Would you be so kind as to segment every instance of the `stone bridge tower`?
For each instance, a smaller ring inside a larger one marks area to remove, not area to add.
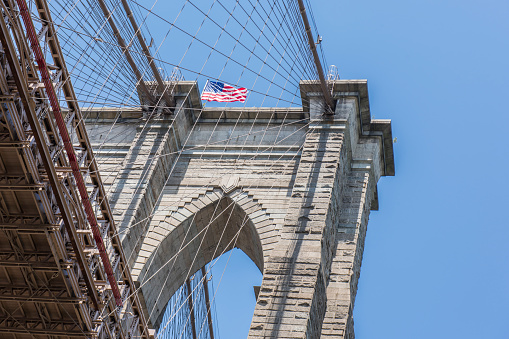
[[[264,274],[248,338],[353,338],[353,310],[369,213],[378,208],[377,183],[380,176],[395,175],[390,120],[371,120],[366,80],[338,80],[333,82],[333,97],[337,102],[334,117],[324,119],[315,82],[301,81],[302,108],[202,108],[196,82],[182,81],[175,86],[177,108],[173,114],[145,119],[141,110],[122,111],[103,109],[90,111],[88,118],[89,133],[95,143],[103,180],[109,187],[109,199],[115,213],[134,279],[138,281],[149,318],[154,326],[159,326],[166,305],[173,293],[194,273],[214,258],[235,247],[242,249]]]

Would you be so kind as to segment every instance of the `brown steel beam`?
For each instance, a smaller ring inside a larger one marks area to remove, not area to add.
[[[29,185],[25,184],[17,184],[19,185],[13,184],[0,184],[0,192],[5,191],[39,191],[44,190],[45,186],[46,185],[40,184],[33,184]]]
[[[98,334],[94,332],[82,331],[54,330],[50,329],[24,328],[0,327],[0,333],[23,334],[35,335],[61,336],[68,337],[81,337],[92,338]]]
[[[11,316],[4,322],[9,323],[20,324],[24,325],[28,327],[32,326],[33,327],[37,327],[37,325],[41,323],[41,319],[39,318],[16,318],[12,316]],[[58,320],[54,319],[56,320],[50,320],[50,324],[53,328],[60,327],[72,327],[70,326],[76,327],[76,322],[75,322],[71,320]]]
[[[31,256],[34,256],[39,258],[42,257],[46,257],[53,256],[53,252],[51,252],[51,250],[47,251],[43,251],[38,249],[35,250],[23,250],[23,251],[22,255],[26,258],[25,259]],[[1,251],[0,254],[0,258],[2,258],[2,260],[6,260],[6,258],[12,257],[17,255],[17,252],[13,251]]]
[[[42,303],[61,304],[78,304],[86,302],[86,298],[68,298],[45,296],[31,296],[9,295],[0,295],[0,301],[7,302],[7,301],[26,302],[38,302]]]
[[[54,224],[0,224],[0,230],[16,231],[20,233],[33,234],[43,234],[48,231],[56,231],[60,229],[60,225]]]
[[[150,101],[151,99],[155,105],[156,101],[145,84],[143,80],[142,75],[138,69],[130,53],[128,48],[117,27],[113,19],[113,13],[109,11],[104,1],[102,0],[98,0],[101,9],[104,15],[113,31],[114,35],[124,54],[136,77],[138,83],[147,96]]]
[[[7,284],[4,283],[0,284],[0,293],[2,293],[7,290],[7,291],[11,291],[14,294],[21,294],[27,291],[30,287],[27,285],[19,285]],[[45,287],[43,291],[58,295],[59,294],[66,290],[66,289],[65,285],[57,286],[52,286],[54,285]]]
[[[13,221],[13,223],[17,221],[32,221],[39,220],[39,221],[43,218],[38,214],[32,214],[26,213],[22,214],[16,213],[11,213],[3,215],[4,214],[0,213],[4,218],[3,223],[8,224],[10,224],[10,221]]]
[[[9,183],[9,181],[13,181],[19,183],[26,180],[26,176],[24,173],[20,173],[10,172],[8,173],[4,173],[0,174],[0,181],[6,181],[8,185]]]
[[[153,72],[155,78],[157,82],[157,86],[158,90],[163,96],[166,102],[166,106],[175,107],[175,101],[168,91],[165,87],[163,80],[157,68],[153,58],[144,40],[140,29],[137,24],[132,12],[126,0],[122,0],[122,4],[126,13],[135,32],[139,42]]]
[[[68,173],[72,173],[72,171],[71,167],[67,167],[57,166],[55,168],[56,172]],[[87,167],[80,167],[80,171],[85,173],[88,172],[89,168]]]
[[[4,142],[0,142],[0,149],[4,149],[21,148],[30,146],[28,141],[15,141],[11,142],[3,141]]]
[[[90,332],[78,332],[80,329],[74,321],[66,320],[51,320],[47,323],[45,325],[41,319],[33,318],[16,318],[11,316],[4,320],[4,326],[0,326],[0,329],[4,329],[8,328],[15,333],[22,334],[16,330],[25,329],[25,334],[29,334],[31,338],[33,333],[43,334],[47,334],[51,332],[50,337],[51,339],[53,335],[60,336],[86,336],[89,338],[93,337],[94,333]],[[45,331],[48,333],[41,333],[41,331]],[[1,333],[6,330],[0,330]],[[9,330],[5,332],[10,332]]]
[[[55,262],[44,262],[32,261],[34,262],[28,261],[6,260],[0,260],[0,267],[27,267],[31,268],[35,270],[50,271],[59,271],[59,268]],[[71,268],[73,265],[63,265],[64,268]]]
[[[303,0],[298,0],[299,7],[300,11],[308,38],[309,45],[313,55],[316,68],[319,78],[322,91],[326,105],[325,114],[334,114],[334,107],[332,99],[330,94],[329,89],[324,76],[323,70],[316,48],[316,44],[314,41],[309,22],[307,17],[306,10],[304,5]]]

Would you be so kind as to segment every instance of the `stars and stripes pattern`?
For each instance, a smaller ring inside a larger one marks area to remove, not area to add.
[[[201,96],[201,100],[213,101],[222,102],[232,102],[236,101],[245,102],[247,94],[247,88],[236,88],[221,82],[215,81],[207,81],[207,82]]]

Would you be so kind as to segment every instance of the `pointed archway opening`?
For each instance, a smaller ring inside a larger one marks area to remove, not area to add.
[[[260,272],[263,272],[263,252],[261,242],[257,230],[250,217],[236,201],[228,196],[224,196],[218,200],[210,203],[183,221],[176,227],[163,239],[144,264],[139,277],[142,293],[150,320],[156,328],[161,328],[164,314],[171,297],[185,284],[192,285],[191,278],[207,264],[231,250],[237,248],[242,250]],[[191,291],[195,288],[191,285],[187,290]]]
[[[157,333],[157,339],[197,338],[202,339],[212,338],[234,339],[247,337],[256,304],[256,295],[254,287],[260,286],[262,279],[262,274],[254,263],[242,250],[235,248],[215,259],[191,277],[189,285],[185,283],[177,290],[168,303]],[[213,336],[209,335],[212,330]],[[206,276],[206,280],[202,277]]]

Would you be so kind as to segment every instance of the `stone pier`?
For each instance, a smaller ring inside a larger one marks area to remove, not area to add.
[[[323,116],[322,98],[316,92],[316,82],[301,81],[302,108],[202,108],[196,82],[183,81],[178,83],[175,92],[177,107],[171,115],[149,116],[140,110],[119,113],[113,110],[91,110],[86,123],[97,153],[103,179],[109,190],[109,199],[115,213],[133,276],[138,282],[148,315],[153,326],[159,326],[168,300],[187,278],[213,259],[235,247],[242,249],[264,274],[248,338],[354,338],[352,316],[370,210],[378,210],[377,183],[380,177],[395,175],[390,120],[371,120],[366,80],[338,80],[333,82],[332,94],[336,104],[334,116]]]

